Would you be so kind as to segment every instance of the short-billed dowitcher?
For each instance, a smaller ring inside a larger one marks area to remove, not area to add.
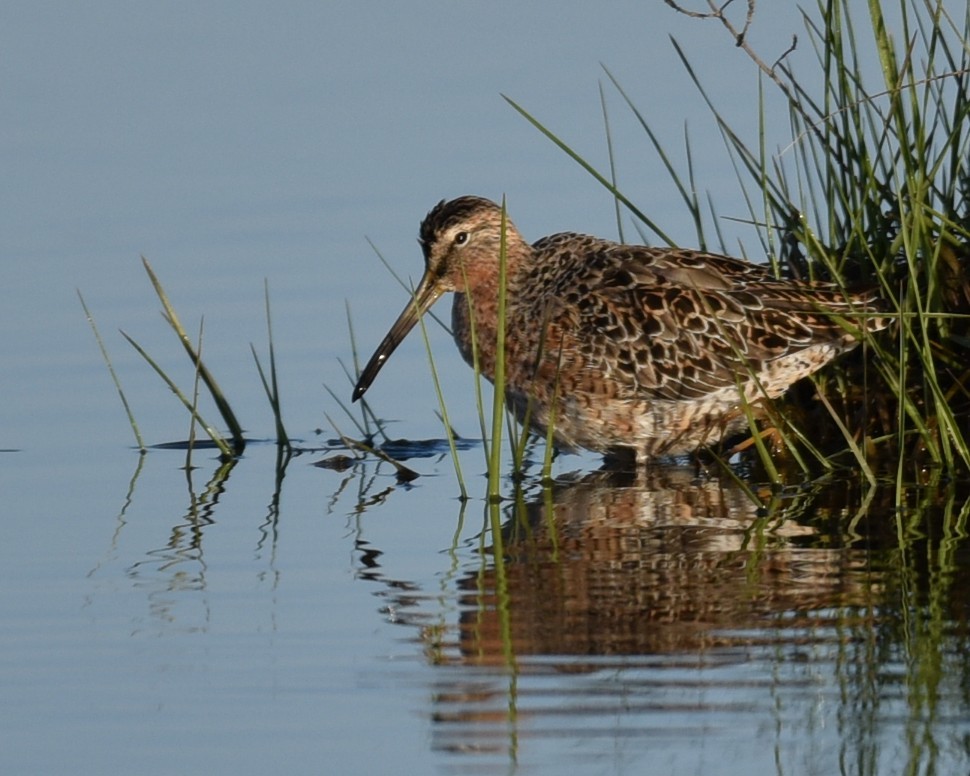
[[[509,404],[540,433],[545,433],[551,417],[557,446],[566,450],[584,448],[609,454],[631,448],[640,463],[659,456],[683,454],[714,443],[746,425],[744,404],[781,395],[788,387],[858,343],[861,329],[876,330],[887,325],[874,292],[849,294],[832,284],[777,279],[766,267],[729,257],[688,250],[627,245],[576,233],[554,234],[529,245],[509,220],[505,219],[507,293],[506,388]],[[502,208],[486,198],[467,196],[439,203],[422,222],[419,236],[427,268],[414,294],[362,372],[352,396],[355,401],[365,393],[386,361],[423,313],[446,292],[456,292],[452,312],[453,336],[466,362],[473,363],[473,327],[480,371],[491,380],[495,372]]]

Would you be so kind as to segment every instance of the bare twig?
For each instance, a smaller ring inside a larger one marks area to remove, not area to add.
[[[747,35],[753,23],[756,4],[756,0],[747,0],[747,9],[743,26],[740,28],[728,18],[725,12],[734,0],[729,0],[720,5],[711,0],[707,0],[709,12],[692,11],[683,7],[674,0],[664,0],[666,4],[677,12],[692,18],[701,19],[717,19],[733,37],[737,47],[742,48],[749,57],[757,66],[763,72],[788,94],[788,85],[776,74],[776,67],[797,48],[797,36],[793,36],[791,44],[771,66],[767,64],[747,41]]]

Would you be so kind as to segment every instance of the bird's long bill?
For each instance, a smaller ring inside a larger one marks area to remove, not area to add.
[[[352,400],[356,401],[366,392],[389,357],[415,325],[419,319],[437,300],[443,293],[437,279],[426,272],[415,291],[414,296],[396,320],[378,347],[361,373],[352,395]]]

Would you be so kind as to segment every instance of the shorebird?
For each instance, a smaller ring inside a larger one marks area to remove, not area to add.
[[[426,270],[414,294],[360,375],[352,396],[355,402],[365,393],[386,361],[422,315],[446,292],[453,292],[452,325],[454,338],[464,359],[492,381],[495,376],[501,240],[504,227],[506,266],[506,394],[509,405],[541,435],[551,423],[556,447],[568,451],[583,448],[612,455],[630,449],[641,464],[658,457],[682,455],[720,441],[748,424],[745,406],[780,396],[794,383],[858,344],[864,333],[888,326],[875,290],[850,293],[834,284],[777,279],[767,267],[730,257],[691,250],[628,245],[577,233],[554,234],[529,245],[496,202],[466,195],[434,206],[419,228]]]

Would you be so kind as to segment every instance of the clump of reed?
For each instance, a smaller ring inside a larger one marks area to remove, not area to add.
[[[185,448],[187,456],[186,466],[190,468],[193,449],[210,446],[218,450],[222,461],[230,461],[242,455],[246,445],[242,427],[225,394],[202,359],[204,321],[200,321],[197,341],[191,339],[181,322],[160,280],[147,260],[142,258],[143,265],[163,308],[163,318],[176,335],[183,348],[193,363],[195,377],[190,395],[180,387],[165,369],[132,337],[122,330],[121,334],[144,359],[165,383],[189,413],[190,426],[186,441],[156,446]],[[265,369],[254,344],[251,348],[257,370],[273,413],[277,445],[287,457],[293,448],[282,419],[282,412],[273,340],[268,284],[264,287],[265,310],[269,343],[269,361]],[[144,453],[147,448],[130,405],[93,317],[79,290],[78,296],[125,409],[139,450]],[[204,418],[199,409],[200,388],[204,384],[228,431],[223,432]],[[197,431],[200,427],[210,441],[207,446],[197,441]]]
[[[891,32],[880,3],[869,3],[861,26],[845,0],[819,2],[816,16],[803,13],[804,36],[767,61],[746,40],[756,17],[754,0],[739,9],[711,2],[703,13],[666,1],[677,12],[722,25],[734,46],[747,55],[759,88],[759,134],[750,141],[734,130],[705,86],[685,47],[673,40],[676,52],[710,111],[736,173],[746,211],[741,217],[752,225],[764,254],[780,276],[832,281],[847,290],[863,285],[877,286],[896,324],[889,334],[860,333],[864,345],[817,376],[815,392],[798,392],[786,404],[757,409],[769,415],[782,446],[804,471],[843,465],[859,467],[871,481],[881,472],[909,477],[928,467],[953,475],[970,470],[970,390],[970,247],[970,46],[970,5],[955,19],[939,0],[900,4],[897,33]],[[700,201],[689,141],[684,175],[616,77],[607,70],[607,79],[664,163],[696,229],[698,246],[711,247],[706,225],[713,219],[716,249],[726,253],[714,204]],[[672,245],[668,236],[619,189],[608,120],[609,175],[598,171],[566,142],[511,99],[512,106],[600,182],[616,200],[618,215],[627,210],[640,232]],[[787,107],[792,134],[778,151],[769,150],[766,135],[767,88],[779,91]],[[818,67],[806,76],[787,66],[791,53],[807,41]],[[756,434],[757,458],[773,480],[779,476],[769,450]],[[867,84],[863,62],[878,60],[882,81]]]
[[[174,332],[194,367],[194,380],[191,390],[183,390],[170,373],[138,342],[122,329],[121,334],[162,380],[188,412],[190,426],[185,440],[148,445],[143,438],[133,411],[94,318],[79,289],[78,297],[125,410],[139,451],[144,454],[149,448],[180,449],[186,452],[186,469],[191,469],[193,452],[200,448],[216,449],[222,462],[230,465],[242,455],[247,445],[242,426],[227,397],[203,359],[204,318],[200,323],[197,340],[190,338],[159,278],[148,261],[143,256],[142,263],[162,307],[163,319]],[[264,281],[264,298],[268,345],[268,360],[264,363],[254,343],[249,343],[256,369],[272,413],[278,450],[277,469],[282,472],[293,455],[311,449],[295,445],[284,425],[272,323],[268,281]],[[328,414],[327,419],[340,439],[340,444],[358,458],[369,456],[391,464],[400,482],[408,482],[420,476],[416,472],[383,451],[374,441],[378,436],[389,444],[382,422],[365,403],[357,417],[329,386],[323,385],[356,426],[360,439],[345,435]],[[204,386],[224,423],[225,432],[205,419],[199,409],[200,395]],[[359,372],[356,344],[348,307],[347,317],[354,362],[353,373]],[[336,468],[342,461],[324,462],[320,465]],[[342,364],[347,380],[354,381],[351,371]],[[199,439],[199,429],[208,437],[208,441]],[[324,450],[333,449],[332,442]]]

